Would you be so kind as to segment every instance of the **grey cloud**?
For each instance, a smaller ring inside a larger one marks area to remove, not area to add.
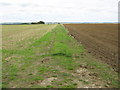
[[[108,12],[113,13],[117,13],[117,10],[113,9],[113,10],[106,8],[108,9],[103,8],[105,9],[101,8],[98,8],[100,9],[88,9],[89,11],[96,12]]]
[[[74,7],[66,6],[63,8],[72,9]]]
[[[20,4],[20,6],[25,7],[31,6],[31,4],[27,3],[25,4]]]
[[[20,9],[22,10],[17,10],[20,12],[24,12],[26,10]]]
[[[106,10],[101,8],[101,9],[96,8],[98,9],[88,9],[89,11],[98,12],[102,12]]]
[[[24,4],[20,4],[19,6],[24,7],[35,6],[40,6],[38,4],[26,3],[22,3]]]
[[[0,4],[0,5],[5,6],[13,5],[10,3],[3,2],[1,3]]]
[[[118,12],[117,8],[116,10],[108,10],[108,12],[113,13],[118,13]]]

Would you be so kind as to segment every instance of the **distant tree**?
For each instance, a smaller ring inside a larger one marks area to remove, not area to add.
[[[32,22],[31,24],[38,24],[36,22]]]
[[[59,22],[58,24],[60,24]]]
[[[24,24],[30,24],[28,23],[21,23]]]
[[[41,21],[39,21],[38,24],[45,24],[45,22]]]
[[[30,24],[45,24],[45,22],[41,21],[37,22],[33,22]]]

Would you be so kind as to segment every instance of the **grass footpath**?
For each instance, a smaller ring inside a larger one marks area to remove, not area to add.
[[[11,50],[3,49],[3,87],[9,88],[13,87],[18,88],[65,88],[94,87],[118,87],[117,77],[117,73],[115,72],[107,65],[97,61],[91,56],[87,54],[85,50],[83,45],[79,44],[76,40],[69,35],[68,36],[68,31],[61,25],[57,25],[54,29],[46,34],[42,37],[36,40],[31,44],[29,44],[26,48],[18,50],[15,49]]]

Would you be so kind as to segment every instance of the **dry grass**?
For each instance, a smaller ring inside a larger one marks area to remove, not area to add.
[[[3,49],[13,49],[17,48],[21,49],[19,48],[24,48],[35,40],[39,38],[49,31],[53,29],[56,25],[3,25],[2,32],[3,45]],[[20,44],[17,44],[18,43]]]

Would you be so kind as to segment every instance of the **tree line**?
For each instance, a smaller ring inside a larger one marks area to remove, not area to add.
[[[45,22],[44,21],[41,21],[37,22],[33,22],[30,24],[45,24]]]

